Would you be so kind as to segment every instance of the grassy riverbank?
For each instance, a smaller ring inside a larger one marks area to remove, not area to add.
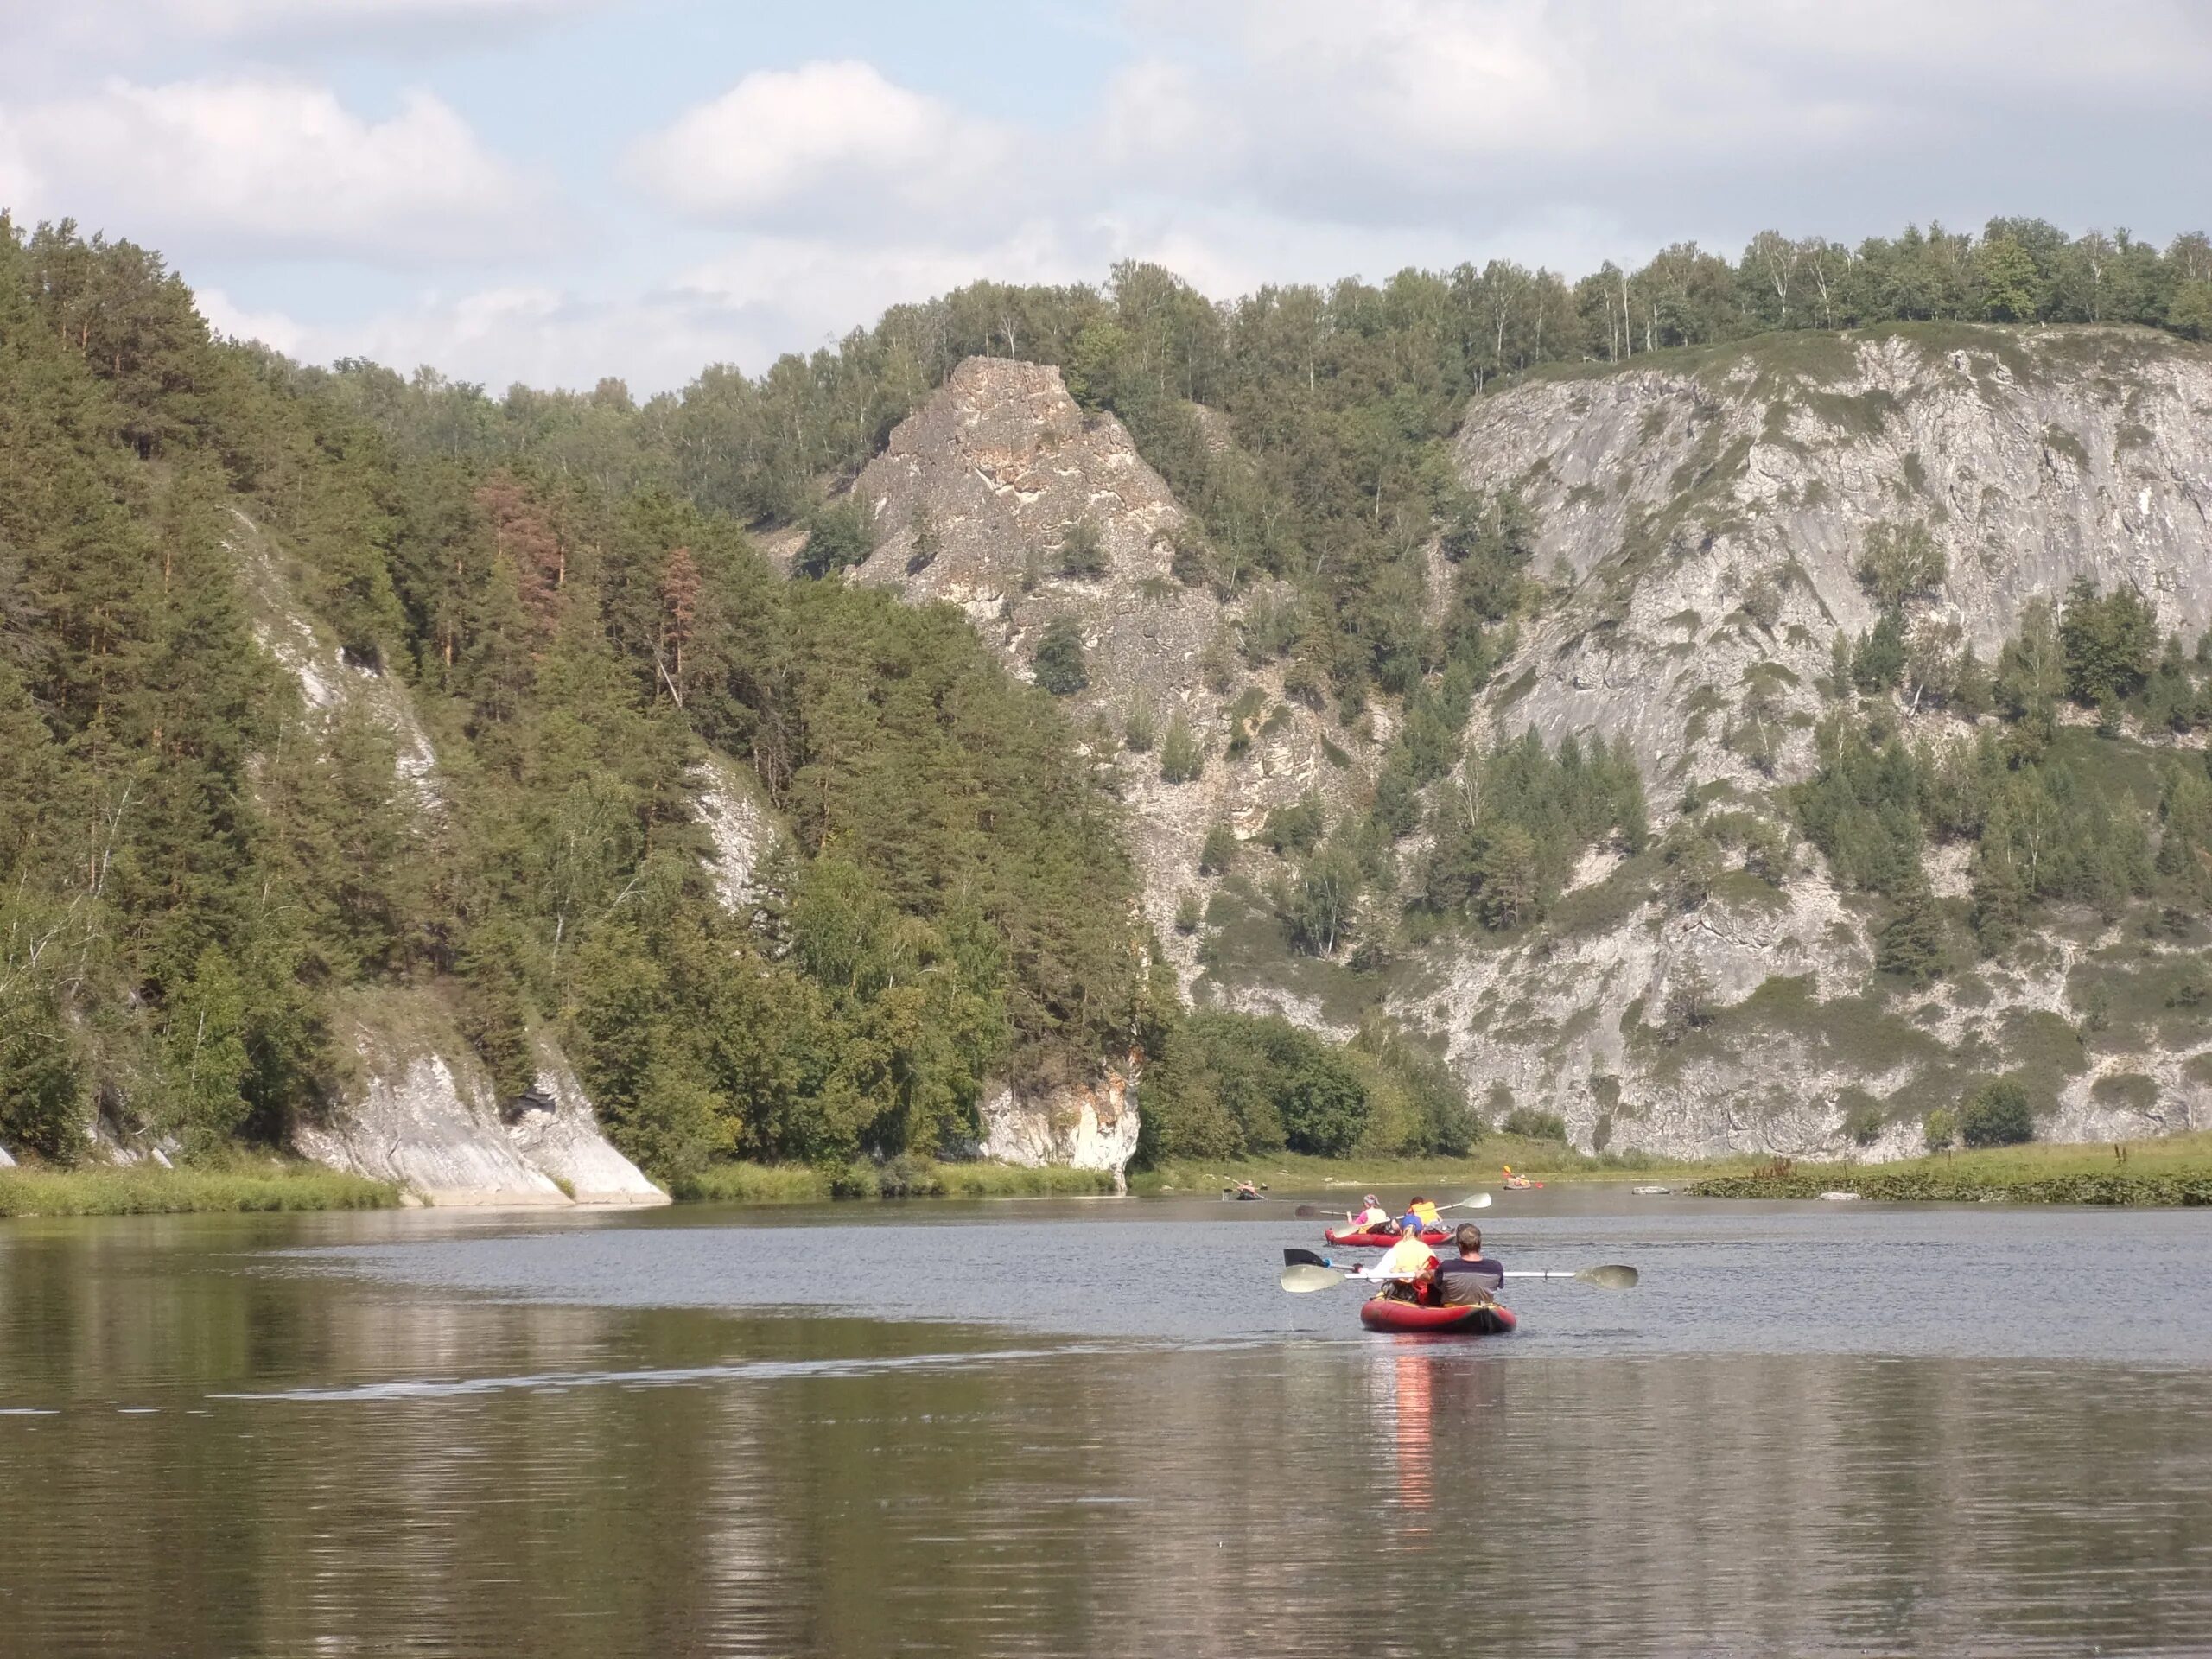
[[[1638,1152],[1586,1155],[1557,1141],[1495,1135],[1484,1138],[1472,1156],[1457,1159],[1321,1159],[1287,1154],[1237,1162],[1177,1162],[1129,1173],[1132,1190],[1145,1192],[1208,1192],[1245,1179],[1289,1192],[1344,1189],[1389,1189],[1395,1197],[1406,1190],[1433,1189],[1429,1196],[1456,1198],[1498,1187],[1503,1166],[1537,1181],[1639,1181],[1680,1175],[1703,1176],[1755,1169],[1763,1160],[1747,1158],[1690,1162]]]
[[[196,1212],[258,1212],[391,1208],[401,1202],[397,1190],[387,1185],[301,1163],[271,1160],[213,1168],[164,1168],[158,1166],[0,1169],[0,1216],[116,1216]]]
[[[1986,1201],[2133,1205],[2212,1205],[2212,1132],[2123,1143],[2117,1157],[2111,1144],[2041,1144],[1936,1155],[1901,1162],[1870,1166],[1776,1163],[1755,1171],[1705,1175],[1682,1189],[1702,1196],[1784,1198],[1815,1198],[1827,1192],[1850,1192],[1867,1200],[1957,1202]]]
[[[877,1166],[862,1162],[832,1171],[805,1166],[734,1163],[716,1165],[670,1184],[671,1196],[677,1200],[756,1204],[823,1202],[833,1199],[931,1198],[973,1198],[1097,1194],[1116,1190],[1112,1172],[1059,1167],[1030,1168],[997,1163],[944,1163],[901,1157]]]

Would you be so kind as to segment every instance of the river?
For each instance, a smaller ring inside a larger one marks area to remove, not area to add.
[[[1274,1284],[1283,1246],[1319,1243],[1288,1206],[1165,1198],[515,1217],[449,1212],[0,1223],[0,1654],[258,1655],[1495,1654],[2069,1654],[2212,1649],[2212,1214],[1701,1202],[1588,1187],[1503,1196],[1480,1221],[1509,1268],[1635,1264],[1637,1290],[1516,1281],[1517,1336],[1475,1341],[1366,1335],[1350,1289],[1288,1298]]]

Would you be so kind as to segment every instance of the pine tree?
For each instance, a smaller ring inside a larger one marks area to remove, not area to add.
[[[1896,912],[1881,930],[1877,941],[1876,965],[1878,971],[1893,975],[1916,988],[1924,987],[1948,970],[1948,931],[1935,896],[1923,879],[1908,884],[1897,897]]]

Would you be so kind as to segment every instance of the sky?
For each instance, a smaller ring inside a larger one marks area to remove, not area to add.
[[[1216,298],[1262,285],[1510,258],[1575,275],[1688,238],[1732,257],[1761,228],[1853,239],[1935,220],[1965,228],[2005,213],[2164,240],[2212,222],[2212,0],[0,0],[0,203],[20,225],[58,218],[160,249],[192,283],[212,323],[314,362],[355,355],[483,383],[588,387],[613,374],[641,394],[682,386],[711,362],[760,371],[781,353],[825,346],[884,309],[975,280],[1102,282],[1119,258],[1158,259]]]

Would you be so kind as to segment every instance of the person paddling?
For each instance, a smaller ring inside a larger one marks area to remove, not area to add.
[[[1398,1225],[1382,1207],[1376,1195],[1370,1194],[1363,1198],[1362,1210],[1355,1214],[1347,1213],[1348,1231],[1394,1236],[1401,1230]]]
[[[1478,1306],[1492,1302],[1502,1285],[1504,1269],[1497,1261],[1483,1255],[1481,1230],[1472,1224],[1462,1224],[1456,1230],[1457,1258],[1442,1262],[1437,1268],[1435,1283],[1439,1302],[1446,1306]]]
[[[1534,1188],[1537,1184],[1525,1178],[1515,1175],[1509,1166],[1503,1166],[1502,1185],[1510,1190],[1525,1190]]]
[[[1360,1275],[1384,1283],[1379,1294],[1391,1299],[1426,1304],[1429,1301],[1438,1266],[1436,1255],[1416,1233],[1408,1233],[1398,1240],[1378,1262]]]
[[[1399,1219],[1398,1225],[1402,1231],[1412,1233],[1441,1230],[1444,1225],[1437,1207],[1432,1201],[1418,1196],[1412,1199],[1405,1215]]]

